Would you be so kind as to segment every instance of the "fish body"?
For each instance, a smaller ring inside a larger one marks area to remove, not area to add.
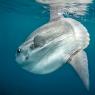
[[[59,19],[61,20],[52,21],[45,25],[39,28],[30,35],[27,39],[19,48],[22,49],[22,53],[18,56],[17,57],[17,62],[18,60],[20,64],[21,63],[22,67],[30,71],[31,72],[39,74],[46,74],[54,71],[58,68],[69,59],[70,55],[69,53],[73,52],[75,52],[71,50],[76,47],[74,45],[78,44],[77,43],[75,44],[72,43],[75,42],[74,32],[72,31],[74,31],[72,27],[67,21],[63,20]],[[71,41],[71,42],[68,41],[72,40]],[[66,48],[69,47],[68,49]],[[67,30],[69,31],[66,31]]]
[[[79,50],[83,50],[84,49],[88,46],[89,42],[89,35],[85,27],[79,22],[73,19],[69,18],[62,18],[64,19],[55,20],[57,21],[52,21],[39,28],[31,34],[19,48],[22,50],[22,53],[18,55],[17,56],[16,61],[21,64],[21,66],[31,72],[38,74],[46,74],[54,71],[60,67],[69,60],[69,59],[72,55],[74,53]]]

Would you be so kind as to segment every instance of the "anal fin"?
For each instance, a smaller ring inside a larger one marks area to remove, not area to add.
[[[78,74],[83,82],[86,88],[89,89],[89,77],[88,64],[87,56],[85,52],[85,51],[82,50],[80,51],[76,54],[72,56],[70,61],[69,61],[72,66]]]

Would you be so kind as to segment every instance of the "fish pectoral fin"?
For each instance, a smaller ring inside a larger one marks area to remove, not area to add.
[[[75,55],[74,55],[70,61],[71,66],[73,67],[80,77],[84,84],[87,89],[89,89],[89,77],[88,64],[87,55],[85,51],[82,50],[80,51]]]

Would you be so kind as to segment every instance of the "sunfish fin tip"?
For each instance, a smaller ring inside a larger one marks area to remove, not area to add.
[[[87,55],[85,51],[82,50],[80,51],[72,57],[72,58],[69,62],[71,65],[75,70],[80,77],[84,84],[87,90],[89,90],[89,75],[88,64]]]

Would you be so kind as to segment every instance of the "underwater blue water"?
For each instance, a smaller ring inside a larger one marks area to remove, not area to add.
[[[0,95],[95,95],[95,17],[94,19],[95,16],[92,16],[93,11],[89,9],[89,18],[86,19],[86,21],[82,19],[79,20],[85,25],[88,30],[90,34],[91,40],[89,47],[86,50],[86,51],[88,55],[89,64],[90,82],[90,89],[88,92],[86,89],[78,76],[71,66],[67,64],[56,71],[50,74],[42,76],[32,74],[20,68],[20,66],[16,63],[15,58],[15,53],[17,48],[26,38],[30,33],[42,25],[48,22],[49,18],[49,13],[43,8],[41,4],[35,2],[35,0],[0,0],[0,46]],[[90,6],[93,8],[95,8],[95,4],[94,3]]]

